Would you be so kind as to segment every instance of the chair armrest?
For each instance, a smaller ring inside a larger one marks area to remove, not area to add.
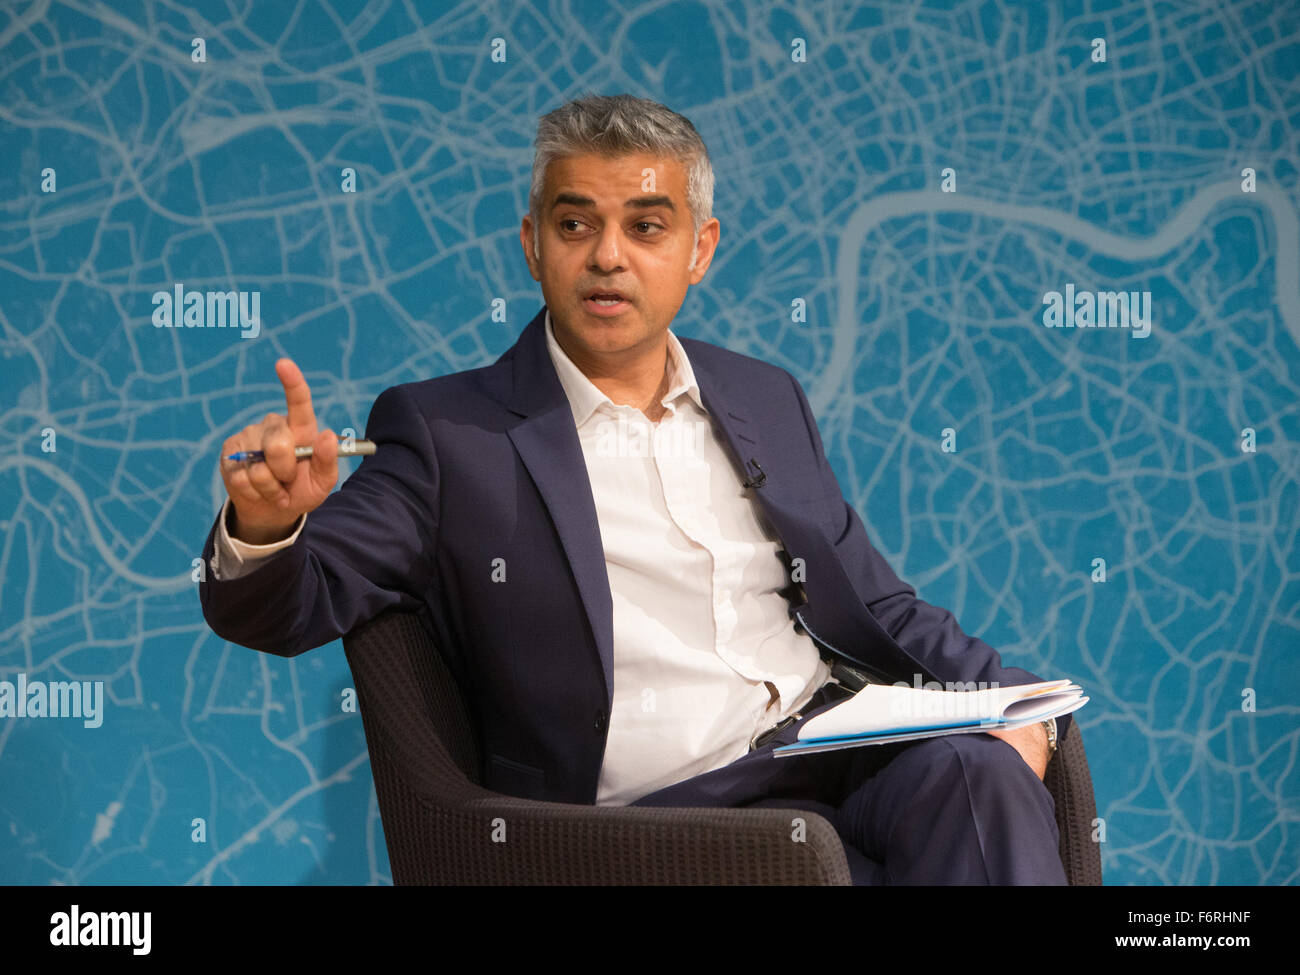
[[[1060,836],[1060,854],[1071,886],[1099,886],[1103,884],[1099,844],[1092,839],[1097,813],[1093,786],[1078,720],[1072,720],[1064,739],[1049,762],[1044,782],[1054,800],[1056,820]]]
[[[387,808],[381,808],[395,884],[850,884],[850,876],[842,841],[826,818],[803,809],[758,808],[669,808],[626,806],[592,806],[531,800],[496,794],[463,780],[451,795],[443,788],[434,797],[414,789],[382,749],[370,748],[376,788],[385,792]],[[795,818],[804,821],[797,834]]]

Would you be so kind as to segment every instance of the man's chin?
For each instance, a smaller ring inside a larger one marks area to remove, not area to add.
[[[629,308],[613,315],[605,315],[594,313],[583,306],[574,311],[572,320],[586,337],[595,338],[601,335],[621,335],[626,336],[631,333],[643,331],[644,324],[634,308]]]

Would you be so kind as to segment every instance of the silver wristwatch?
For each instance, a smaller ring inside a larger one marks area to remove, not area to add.
[[[1056,719],[1054,717],[1041,722],[1047,733],[1049,748],[1049,760],[1057,751],[1058,744]]]

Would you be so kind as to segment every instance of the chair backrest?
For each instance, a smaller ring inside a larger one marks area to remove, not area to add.
[[[353,675],[368,742],[380,741],[420,768],[436,774],[439,789],[463,780],[478,784],[480,767],[476,736],[467,704],[440,651],[427,623],[421,614],[389,611],[357,627],[343,638],[344,651]]]

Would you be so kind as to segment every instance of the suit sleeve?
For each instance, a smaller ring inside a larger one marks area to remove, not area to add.
[[[944,681],[970,681],[1009,686],[1037,682],[1043,679],[1023,669],[1003,666],[999,652],[985,642],[964,632],[951,612],[921,600],[912,586],[901,580],[871,542],[856,510],[846,501],[826,455],[815,420],[801,385],[790,375],[818,459],[820,483],[828,499],[828,510],[833,512],[828,532],[845,570],[868,610],[899,645]],[[1071,715],[1057,718],[1058,738],[1063,741]]]
[[[378,447],[305,521],[294,543],[258,561],[252,571],[232,579],[217,579],[209,572],[199,586],[203,616],[216,634],[234,643],[283,656],[294,656],[340,637],[356,626],[390,607],[416,611],[434,581],[439,472],[430,430],[407,387],[397,386],[383,391],[374,403],[367,424],[367,435]],[[211,563],[217,526],[215,521],[204,547],[204,561]]]
[[[300,534],[307,516],[301,515],[293,532],[283,540],[262,545],[254,545],[230,536],[227,530],[229,522],[228,518],[233,506],[231,499],[227,498],[219,514],[214,539],[214,550],[210,563],[210,570],[213,577],[220,581],[237,578],[254,570],[261,561],[292,545]]]

